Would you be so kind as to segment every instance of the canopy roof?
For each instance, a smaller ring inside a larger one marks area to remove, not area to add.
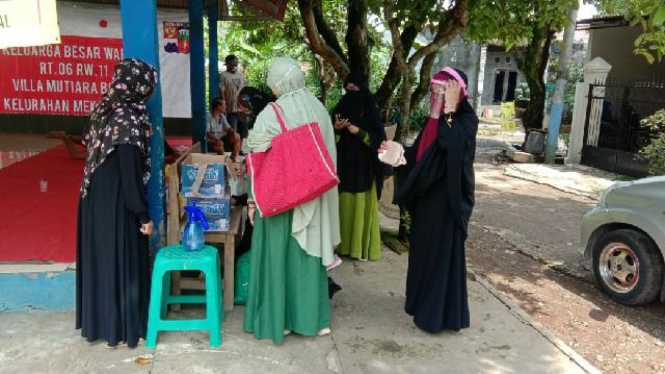
[[[246,20],[283,20],[288,0],[217,0],[219,15],[218,20],[235,20],[239,21]],[[166,8],[187,9],[189,4],[189,0],[156,0],[158,8]],[[86,3],[115,5],[119,5],[119,0],[58,0],[61,1],[66,1]],[[238,4],[243,8],[250,11],[253,15],[241,14],[231,14],[230,9],[230,2]],[[202,0],[205,4],[213,0]]]

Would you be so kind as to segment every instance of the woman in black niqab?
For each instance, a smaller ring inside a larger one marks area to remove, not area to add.
[[[377,152],[382,142],[386,140],[385,128],[378,113],[376,102],[368,88],[367,78],[362,72],[354,71],[347,76],[345,83],[346,92],[333,111],[337,142],[337,169],[340,180],[339,190],[340,196],[340,225],[342,241],[338,248],[338,253],[362,260],[377,260],[381,258],[381,247],[378,220],[378,202],[383,184],[383,175],[384,165],[378,160]]]

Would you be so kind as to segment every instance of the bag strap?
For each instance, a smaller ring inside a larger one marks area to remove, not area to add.
[[[288,130],[285,123],[285,115],[283,111],[283,109],[279,104],[275,103],[270,103],[271,106],[275,112],[282,132],[287,132]]]

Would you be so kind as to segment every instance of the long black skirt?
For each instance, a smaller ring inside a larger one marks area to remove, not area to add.
[[[437,333],[447,329],[457,331],[470,326],[466,276],[465,247],[466,235],[454,221],[448,207],[445,183],[441,180],[415,201],[411,211],[411,228],[409,262],[407,278],[405,311],[414,317],[414,324],[426,332]]]
[[[77,290],[76,328],[81,330],[81,335],[91,342],[102,339],[112,346],[124,341],[131,347],[135,347],[140,339],[146,336],[150,286],[150,274],[148,238],[140,233],[140,220],[127,208],[120,182],[120,167],[118,157],[113,153],[98,169],[93,176],[87,198],[79,200],[77,246]]]

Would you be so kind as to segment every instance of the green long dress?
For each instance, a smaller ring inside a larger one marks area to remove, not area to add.
[[[349,256],[353,258],[367,260],[380,260],[382,255],[381,248],[380,233],[378,211],[378,200],[376,190],[376,184],[373,184],[370,190],[359,193],[340,192],[339,198],[340,204],[340,228],[342,241],[338,248],[338,254]],[[369,145],[369,135],[361,129],[357,135],[368,147]]]
[[[244,331],[254,334],[257,339],[271,338],[275,344],[281,344],[284,339],[284,330],[289,330],[302,335],[315,336],[319,330],[330,326],[330,314],[326,271],[320,259],[306,253],[291,234],[293,210],[273,217],[263,218],[257,213],[255,217],[251,256],[249,291],[244,320]]]
[[[269,338],[278,344],[284,341],[284,329],[303,335],[315,335],[322,329],[330,327],[330,312],[327,277],[325,267],[334,261],[333,248],[340,243],[338,189],[334,188],[313,200],[305,203],[286,213],[267,218],[261,218],[257,211],[255,218],[251,249],[250,281],[243,328],[259,339]],[[305,77],[298,62],[288,56],[275,59],[268,72],[267,84],[279,98],[276,103],[283,108],[285,126],[289,129],[313,122],[318,122],[325,145],[334,163],[337,158],[333,126],[326,108],[305,86]],[[275,109],[268,107],[258,115],[254,126],[247,139],[247,146],[251,153],[264,152],[271,148],[274,137],[282,131]],[[250,180],[249,199],[253,200],[254,185]],[[284,165],[286,171],[289,165]]]

